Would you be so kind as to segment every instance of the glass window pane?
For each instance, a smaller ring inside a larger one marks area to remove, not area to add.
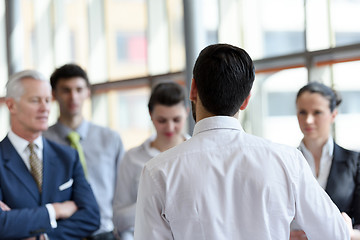
[[[354,61],[356,62],[341,63],[333,65],[333,69],[334,83],[335,88],[341,95],[343,100],[339,108],[339,114],[336,119],[335,126],[336,141],[343,147],[351,149],[360,150],[360,141],[358,137],[356,137],[360,135],[360,129],[359,125],[360,119],[360,81],[358,81],[358,76],[360,76],[360,61]]]
[[[294,53],[304,51],[305,46],[304,39],[304,5],[303,0],[276,0],[272,1],[262,0],[244,0],[243,6],[244,24],[244,47],[254,59]]]
[[[277,142],[293,146],[297,146],[300,142],[302,135],[297,123],[295,101],[297,92],[307,81],[307,72],[305,68],[298,68],[296,69],[284,70],[274,73],[264,73],[256,75],[255,86],[247,113],[253,124],[250,131],[254,134],[271,140]]]
[[[328,0],[318,0],[314,1],[306,1],[306,24],[307,44],[308,51],[312,51],[316,50],[329,48],[331,45],[331,39],[329,21],[329,13]]]
[[[117,80],[126,78],[130,78],[147,75],[147,41],[146,32],[147,24],[146,1],[142,0],[135,1],[131,0],[125,0],[121,1],[115,0],[106,1],[105,19],[107,35],[108,55],[108,67],[110,80]]]
[[[7,60],[7,53],[6,38],[5,17],[5,1],[1,1],[3,2],[0,2],[0,97],[4,97],[6,93],[5,88],[8,77]]]
[[[183,0],[169,0],[168,3],[169,32],[170,42],[170,71],[172,72],[181,71],[185,69],[185,49],[184,32],[183,9]]]
[[[6,135],[10,127],[9,117],[9,112],[7,107],[5,103],[4,102],[0,102],[0,120],[1,124],[0,129],[0,139],[2,140]]]
[[[218,9],[218,1],[216,0],[202,0],[203,14],[203,20],[202,20],[206,33],[205,39],[206,41],[205,45],[207,45],[214,44],[218,42],[218,24],[219,20]]]
[[[23,0],[21,2],[21,12],[23,28],[24,33],[23,36],[23,42],[22,42],[24,46],[22,47],[23,51],[23,67],[26,68],[30,69],[34,68],[35,64],[34,60],[35,50],[35,43],[34,39],[35,37],[35,32],[34,27],[35,29],[34,16],[34,5],[33,1]]]
[[[359,15],[360,9],[360,0],[332,0],[331,3],[331,18],[335,35],[335,42],[336,46],[346,45],[360,42],[360,13]]]
[[[139,145],[154,132],[147,106],[150,92],[150,88],[146,87],[139,87],[141,88],[117,91],[112,91],[102,94],[96,94],[92,99],[93,116],[92,120],[98,124],[105,125],[118,132],[122,138],[125,149],[128,149]]]
[[[63,58],[62,63],[57,63],[58,66],[71,62],[74,62],[82,66],[87,67],[89,61],[88,56],[89,58],[89,41],[88,22],[87,5],[86,0],[73,0],[71,1],[61,1],[61,4],[63,4],[64,12],[64,19],[63,23],[58,30],[59,32],[59,39],[57,40],[63,39],[61,43],[59,43],[57,50],[62,52],[62,54],[66,54]],[[61,14],[58,11],[57,15]],[[56,11],[59,9],[55,9]]]

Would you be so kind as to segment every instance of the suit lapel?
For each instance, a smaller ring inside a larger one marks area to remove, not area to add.
[[[4,163],[5,167],[15,175],[19,181],[19,183],[24,185],[27,190],[29,191],[30,195],[34,197],[35,201],[39,203],[40,197],[40,195],[35,181],[25,164],[9,140],[7,136],[3,141],[3,149]],[[14,185],[16,184],[15,182]]]
[[[342,151],[340,147],[334,142],[334,147],[333,158],[331,166],[330,171],[328,178],[327,184],[325,189],[327,193],[331,196],[332,192],[333,192],[336,185],[337,174],[336,167],[337,169],[337,165],[341,164],[343,157]]]
[[[43,138],[44,147],[43,152],[43,182],[42,201],[41,199],[42,204],[46,204],[49,200],[53,193],[57,190],[56,181],[54,181],[54,179],[57,174],[57,170],[56,161],[53,160],[58,158],[58,157],[49,144],[48,141]]]

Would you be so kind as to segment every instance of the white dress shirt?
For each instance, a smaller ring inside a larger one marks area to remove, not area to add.
[[[113,219],[116,230],[119,235],[121,235],[122,239],[133,239],[133,231],[135,220],[135,211],[138,188],[141,172],[146,162],[161,153],[158,149],[151,147],[151,143],[156,139],[156,135],[153,135],[139,146],[133,148],[127,151],[122,159],[116,185],[116,189],[113,204],[113,210],[114,214]],[[183,139],[190,139],[189,135],[185,134]]]
[[[113,204],[113,220],[116,231],[120,234],[121,232],[128,231],[133,232],[133,228],[135,220],[135,210],[138,186],[139,180],[141,173],[142,169],[146,162],[160,153],[160,151],[156,149],[151,147],[151,143],[156,137],[153,135],[140,145],[127,151],[124,156],[120,165],[119,170]]]
[[[316,174],[315,161],[312,154],[309,150],[308,150],[303,142],[303,140],[300,144],[299,149],[303,154],[309,165],[311,169],[313,174],[322,188],[325,189],[327,184],[328,178],[330,171],[332,163],[334,147],[334,142],[332,137],[330,136],[325,144],[322,149],[322,153],[320,161],[319,172],[317,177]]]
[[[325,192],[316,181],[305,159],[297,149],[271,142],[248,134],[243,131],[238,120],[231,117],[220,116],[202,119],[195,126],[193,138],[163,153],[146,163],[140,181],[136,210],[135,239],[184,239],[189,240],[234,239],[238,240],[259,239],[264,240],[277,239],[282,240],[289,239],[290,229],[290,223],[294,217],[310,239],[322,239],[343,240],[350,239],[349,232],[345,223],[339,211]]]

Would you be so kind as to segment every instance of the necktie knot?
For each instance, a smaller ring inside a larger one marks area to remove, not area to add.
[[[71,143],[79,143],[80,141],[80,135],[75,131],[73,131],[68,134],[68,139],[69,139]]]
[[[35,151],[36,145],[33,143],[29,143],[28,147],[30,151],[30,154],[36,154]]]

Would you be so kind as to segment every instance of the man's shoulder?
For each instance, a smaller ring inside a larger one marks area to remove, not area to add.
[[[51,133],[57,132],[58,127],[59,129],[60,123],[58,122],[54,123],[53,125],[49,126],[47,130],[42,133],[48,132],[52,132]]]
[[[62,139],[61,135],[56,125],[57,124],[50,126],[47,130],[42,133],[42,136],[47,139],[58,143],[62,143],[65,144],[64,141],[64,139]]]
[[[0,146],[4,145],[5,143],[9,141],[9,140],[8,136],[5,136],[0,142]]]
[[[142,144],[129,149],[126,151],[122,160],[123,164],[143,164],[153,158],[153,156],[147,152],[145,144],[146,144],[146,142],[142,143]]]
[[[263,151],[269,153],[267,154],[276,155],[289,157],[292,155],[296,155],[300,153],[298,149],[296,147],[284,144],[271,141],[271,140],[260,137],[250,134],[246,134],[246,138],[245,138],[248,145],[246,146],[254,148],[253,149],[253,151]]]
[[[50,153],[48,154],[55,153],[57,156],[58,157],[66,160],[73,159],[75,155],[76,156],[77,153],[76,150],[69,146],[61,144],[51,140],[44,138],[44,154]]]
[[[223,141],[218,141],[218,138],[210,139],[200,136],[195,136],[180,144],[166,151],[161,153],[146,163],[148,170],[160,168],[166,168],[173,164],[178,164],[182,158],[206,158],[210,156],[212,151],[215,154],[222,151],[238,153],[244,156],[254,156],[258,155],[262,156],[264,155],[270,158],[278,159],[282,161],[292,161],[296,158],[299,158],[300,152],[297,148],[283,144],[273,142],[267,139],[243,132],[236,137],[232,136],[234,140],[224,145]]]
[[[93,133],[99,135],[99,134],[104,136],[111,137],[109,136],[116,138],[120,138],[120,135],[115,131],[108,127],[103,126],[90,122],[88,122],[89,126],[89,130],[88,128],[89,133]]]

